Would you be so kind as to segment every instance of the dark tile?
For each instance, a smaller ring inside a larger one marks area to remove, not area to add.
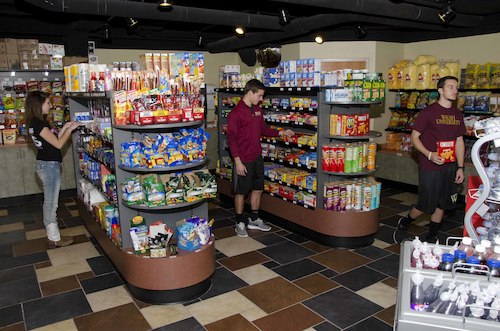
[[[392,277],[389,277],[384,280],[381,282],[391,287],[396,288],[397,288],[397,286],[398,280]]]
[[[25,231],[23,230],[19,230],[17,231],[13,231],[2,233],[0,233],[0,242],[3,244],[10,244],[17,243],[22,241],[26,241]]]
[[[304,243],[310,240],[300,235],[293,233],[290,234],[285,236],[287,239],[297,243]]]
[[[240,314],[236,314],[205,325],[206,330],[211,331],[235,330],[258,331],[259,329],[257,328],[250,322],[241,315]]]
[[[394,244],[383,249],[396,254],[400,254],[401,248],[401,244],[399,243],[395,243],[397,244]]]
[[[48,243],[47,238],[43,237],[44,238],[40,238],[29,240],[27,240],[13,244],[13,250],[14,256],[19,256],[32,254],[40,252],[48,251]]]
[[[21,304],[17,304],[15,305],[14,305],[3,308],[0,309],[0,327],[2,327],[13,324],[21,322],[23,322],[23,317]]]
[[[230,226],[232,227],[227,227],[213,230],[213,234],[215,235],[216,239],[222,239],[230,237],[236,235],[234,226]]]
[[[247,267],[257,264],[266,263],[264,262],[270,261],[268,257],[256,251],[250,252],[234,256],[219,260],[219,264],[220,263],[230,270],[233,271]]]
[[[391,331],[393,328],[389,325],[374,317],[371,317],[353,326],[346,329],[344,330],[349,331],[370,331],[374,330],[381,331]]]
[[[279,274],[287,279],[291,281],[322,270],[326,268],[325,266],[315,262],[309,259],[305,259],[287,264],[273,269],[273,271]]]
[[[327,269],[322,271],[321,270],[320,274],[328,278],[332,278],[336,276],[337,275],[339,274],[335,271],[331,269]]]
[[[383,206],[379,208],[380,210],[380,217],[381,219],[389,217],[400,213],[402,211],[389,207],[383,207]]]
[[[237,290],[243,295],[267,313],[271,313],[300,302],[311,297],[311,294],[303,290],[299,287],[289,282],[281,277],[277,277]]]
[[[94,272],[88,271],[90,272],[86,272],[78,274],[76,276],[79,281],[87,279],[93,278],[96,276],[92,273]]]
[[[215,271],[211,278],[212,287],[205,293],[201,297],[203,300],[225,293],[247,286],[248,284],[235,275],[231,272],[224,268],[220,268]]]
[[[81,281],[81,284],[86,294],[94,293],[95,292],[114,287],[122,285],[123,283],[119,276],[115,272],[111,273],[84,280]]]
[[[298,244],[291,242],[287,241],[282,243],[281,243],[268,247],[258,250],[262,253],[268,256],[279,263],[284,264],[310,256],[314,254],[314,252]]]
[[[370,259],[375,260],[385,256],[389,255],[390,253],[384,250],[374,246],[367,246],[367,247],[356,249],[355,252],[362,255],[367,257]]]
[[[375,238],[390,244],[395,243],[395,239],[394,234],[396,230],[397,229],[388,226],[382,225],[380,225],[379,228],[375,234]],[[406,233],[403,231],[399,231],[403,238],[406,236]]]
[[[389,207],[395,209],[396,209],[400,211],[409,211],[411,208],[412,207],[404,204],[398,203],[400,204],[394,204]]]
[[[396,278],[398,278],[399,265],[399,256],[394,254],[388,256],[368,264],[368,266],[382,273],[390,276]]]
[[[383,197],[385,198],[381,198],[380,201],[381,206],[388,207],[392,205],[399,204],[402,202],[401,200],[392,198],[390,197]]]
[[[218,260],[226,258],[227,256],[221,252],[216,252],[215,257],[216,260]]]
[[[41,295],[37,279],[36,277],[27,278],[16,280],[11,281],[7,283],[0,283],[0,307],[4,307],[24,302],[25,301],[41,297]]]
[[[303,246],[317,253],[326,251],[331,249],[331,247],[325,246],[320,244],[313,241],[310,241],[302,243],[302,247]]]
[[[215,229],[219,229],[227,227],[234,227],[235,225],[235,220],[232,218],[222,218],[224,219],[216,220],[214,223],[212,228]]]
[[[290,331],[302,331],[324,321],[323,318],[300,304],[297,304],[277,312],[253,321],[254,324],[258,326],[260,330],[265,331],[285,330]]]
[[[206,330],[195,318],[191,317],[191,318],[186,319],[158,328],[157,328],[151,331],[202,331]]]
[[[263,263],[263,267],[264,266],[269,269],[272,269],[277,267],[281,265],[274,261],[268,261],[270,262]]]
[[[387,276],[372,269],[363,266],[349,272],[339,275],[333,278],[333,280],[342,285],[352,290],[353,291],[357,291],[368,286],[387,278]]]
[[[18,323],[6,327],[0,328],[1,331],[25,331],[25,328],[24,323]]]
[[[126,330],[143,331],[150,330],[150,326],[134,303],[130,303],[125,305],[120,306],[89,314],[74,318],[75,326],[80,330],[102,330],[113,331]]]
[[[23,304],[26,327],[28,329],[32,329],[51,324],[68,319],[87,314],[92,312],[91,308],[84,294],[80,289],[56,295],[27,302]]]
[[[18,257],[4,257],[0,258],[0,270],[18,267],[50,260],[46,252],[37,253]]]
[[[398,222],[401,217],[400,215],[394,215],[381,219],[380,222],[382,224],[387,225],[395,228],[396,227]]]
[[[52,263],[49,261],[46,261],[42,262],[34,264],[35,269],[40,269],[52,266]]]
[[[89,237],[86,237],[88,236],[84,234],[81,234],[73,236],[73,245],[82,243],[86,242],[90,242]]]
[[[76,276],[72,275],[73,276],[69,276],[45,282],[40,283],[40,287],[42,291],[44,297],[47,297],[56,294],[73,290],[80,289],[80,284]]]
[[[385,309],[375,314],[375,316],[386,323],[390,325],[393,325],[394,323],[395,311],[395,305],[392,305],[392,306]]]
[[[38,203],[33,203],[35,204],[24,204],[21,206],[8,208],[8,212],[9,216],[27,215],[28,214],[30,215],[43,209],[42,205]]]
[[[341,273],[356,268],[369,262],[370,260],[367,258],[351,251],[347,250],[337,249],[333,249],[335,250],[326,251],[318,254],[312,257],[313,260],[324,265],[337,272]]]
[[[13,257],[13,255],[12,244],[0,244],[0,259],[3,258],[9,258]]]
[[[27,278],[31,278],[36,277],[35,268],[31,265],[27,265],[29,266],[24,266],[22,267],[9,269],[0,271],[0,284],[2,284],[7,283],[11,281],[24,279]]]
[[[275,244],[288,240],[283,237],[274,233],[270,233],[260,236],[254,238],[254,239],[267,246],[268,246]]]
[[[314,327],[314,330],[321,331],[335,331],[340,330],[338,331],[342,330],[340,329],[328,322],[324,322]],[[375,331],[374,329],[373,331]]]
[[[221,219],[233,217],[234,215],[234,214],[222,208],[216,208],[218,209],[213,209],[209,210],[208,214],[209,218],[210,219],[214,218],[216,222]]]
[[[40,230],[45,228],[43,224],[44,223],[32,223],[30,224],[25,224],[24,229],[25,232],[31,231]]]
[[[57,217],[62,218],[67,218],[72,217],[71,213],[69,211],[65,206],[62,205],[61,204],[57,210]]]
[[[79,217],[67,217],[63,219],[64,223],[68,228],[73,227],[79,226],[84,224],[83,220]]]
[[[280,230],[279,230],[275,232],[276,234],[281,236],[285,236],[289,234],[290,234],[290,232],[286,230],[282,229]]]
[[[310,293],[316,295],[330,290],[341,285],[320,274],[313,274],[294,281],[294,284],[300,287]]]
[[[97,256],[99,257],[95,257],[87,259],[87,262],[91,268],[94,274],[97,276],[115,271],[115,270],[112,264],[107,257],[103,256]]]
[[[342,287],[339,287],[335,289],[305,301],[303,304],[322,316],[333,324],[341,328],[345,328],[381,310],[381,307],[362,297]]]

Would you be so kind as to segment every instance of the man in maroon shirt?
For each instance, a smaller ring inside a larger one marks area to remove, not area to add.
[[[259,218],[260,199],[264,188],[264,169],[260,139],[262,135],[274,137],[286,135],[291,137],[295,133],[291,130],[284,130],[280,131],[269,128],[264,121],[262,110],[258,105],[262,100],[266,88],[258,79],[252,79],[245,85],[243,97],[228,116],[228,130],[227,135],[228,145],[234,162],[233,167],[233,177],[232,182],[233,186],[236,218],[236,226],[235,231],[239,237],[248,237],[246,227],[263,231],[268,231],[272,228]],[[243,215],[245,194],[250,193],[251,215],[246,221]]]
[[[405,230],[409,224],[422,214],[426,213],[431,215],[431,220],[429,226],[429,232],[425,241],[430,242],[436,241],[444,214],[444,210],[454,209],[458,195],[458,185],[464,181],[464,144],[463,135],[466,133],[462,114],[452,103],[457,98],[458,90],[458,78],[447,76],[440,79],[437,85],[440,96],[438,101],[422,110],[417,118],[411,135],[412,143],[419,153],[419,185],[418,202],[409,212],[408,216],[400,218],[398,222],[398,229]],[[437,145],[454,148],[454,155],[450,151],[443,157],[437,153]]]

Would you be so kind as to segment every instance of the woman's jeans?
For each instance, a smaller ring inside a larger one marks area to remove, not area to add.
[[[58,206],[59,194],[61,183],[61,162],[53,161],[47,161],[37,160],[35,165],[37,174],[43,185],[44,198],[43,209],[43,219],[47,234],[48,239],[52,241],[57,241],[61,240],[58,226],[56,213]]]

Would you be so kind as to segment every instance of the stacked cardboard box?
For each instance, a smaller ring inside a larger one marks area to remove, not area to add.
[[[41,69],[62,70],[62,58],[64,55],[64,45],[60,45],[43,43],[39,43],[37,39],[24,39],[0,38],[0,69],[17,70],[34,70]]]

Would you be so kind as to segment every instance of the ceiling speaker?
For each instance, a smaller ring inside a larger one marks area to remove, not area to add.
[[[279,47],[260,47],[257,53],[257,58],[260,64],[266,68],[274,68],[278,66],[280,61],[281,61],[281,51]]]
[[[239,49],[238,52],[239,55],[243,63],[244,63],[248,66],[253,66],[256,64],[257,58],[255,49],[251,48],[246,48],[242,49]]]

